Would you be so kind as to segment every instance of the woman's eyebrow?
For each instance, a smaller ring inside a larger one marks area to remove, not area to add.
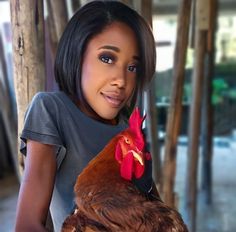
[[[120,48],[119,48],[115,46],[109,45],[105,45],[101,47],[100,46],[98,50],[102,49],[106,49],[114,51],[118,53],[121,51]],[[136,56],[133,56],[134,59],[138,61],[140,61],[140,57],[135,55]]]
[[[120,52],[120,49],[118,47],[110,45],[105,45],[101,47],[97,50],[104,49],[112,50],[116,52]]]

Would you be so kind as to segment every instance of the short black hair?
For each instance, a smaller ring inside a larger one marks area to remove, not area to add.
[[[89,107],[84,98],[81,87],[81,69],[85,50],[89,41],[95,36],[103,31],[107,26],[116,21],[124,23],[134,31],[138,45],[140,60],[139,72],[137,74],[137,84],[134,96],[131,101],[131,105],[134,106],[138,93],[142,91],[147,83],[149,83],[153,76],[155,71],[156,61],[156,54],[155,43],[151,28],[143,18],[137,12],[121,2],[115,1],[93,1],[88,3],[79,9],[69,21],[59,42],[54,67],[55,78],[59,86],[59,89],[63,91],[68,95],[80,101]]]

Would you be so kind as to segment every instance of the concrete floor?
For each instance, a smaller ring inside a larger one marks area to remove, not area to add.
[[[214,146],[213,171],[213,205],[209,207],[204,205],[198,204],[197,227],[197,232],[232,232],[236,231],[236,222],[235,218],[236,214],[236,199],[235,195],[236,191],[236,143],[223,144]],[[12,174],[3,179],[0,179],[0,232],[12,232],[14,227],[16,205],[19,186],[15,176]],[[186,175],[186,145],[183,144],[178,147],[177,174],[176,179],[176,191],[180,200],[180,213],[181,211],[181,203],[184,197],[184,183]]]
[[[19,184],[14,174],[11,173],[4,178],[0,180],[0,231],[3,232],[12,232],[14,227],[15,219],[16,207],[17,199],[19,188]]]
[[[236,214],[236,196],[235,198],[236,190],[236,143],[226,147],[214,146],[214,154],[212,166],[213,168],[213,180],[212,199],[213,203],[211,206],[207,206],[201,202],[201,193],[198,189],[198,200],[197,211],[198,211],[196,224],[197,226],[197,232],[232,232],[236,231],[236,222],[235,218]],[[178,151],[177,169],[176,184],[176,192],[178,193],[180,201],[179,207],[181,212],[184,216],[183,212],[182,207],[184,195],[184,183],[186,176],[186,146],[179,146]]]

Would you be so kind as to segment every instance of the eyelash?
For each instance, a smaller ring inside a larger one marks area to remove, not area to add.
[[[103,54],[99,56],[99,59],[103,62],[108,64],[112,64],[115,60],[115,57],[111,56],[112,55]]]
[[[99,56],[99,59],[104,63],[109,64],[113,64],[116,60],[116,59],[113,55],[107,54],[103,54]],[[138,65],[129,65],[127,69],[127,70],[131,72],[135,72],[136,73],[138,69],[137,66]]]
[[[136,73],[138,69],[137,66],[138,65],[131,65],[129,66],[128,67],[128,71],[133,72],[135,72]],[[131,70],[132,69],[134,70]]]

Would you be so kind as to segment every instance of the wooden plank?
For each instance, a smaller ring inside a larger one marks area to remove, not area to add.
[[[10,0],[11,11],[12,33],[13,55],[14,77],[15,90],[17,103],[18,121],[18,139],[22,130],[24,117],[28,105],[32,98],[37,92],[45,89],[45,72],[44,49],[44,28],[43,23],[44,19],[43,14],[43,0],[24,0],[26,1]],[[23,165],[22,155],[19,152],[18,156],[20,164],[19,170],[21,176]]]
[[[56,53],[56,52],[59,40],[58,36],[57,35],[56,29],[52,12],[53,11],[52,8],[51,3],[50,5],[49,0],[47,0],[48,15],[45,21],[47,25],[45,26],[48,27],[44,30],[47,32],[48,31],[50,46],[53,58],[54,61]]]
[[[81,6],[80,0],[72,0],[72,6],[73,12],[77,11]]]
[[[196,1],[198,0],[192,0],[191,18],[190,27],[191,25],[190,30],[190,32],[189,47],[193,49],[194,49],[195,43],[195,39],[196,23]]]
[[[209,0],[210,9],[209,10],[209,25],[208,36],[207,51],[211,52],[212,50],[214,53],[215,47],[216,32],[217,26],[218,11],[219,7],[219,0]]]
[[[168,112],[168,117],[166,133],[165,146],[164,158],[163,171],[163,180],[162,193],[164,197],[164,200],[168,205],[173,206],[175,205],[174,187],[176,171],[176,155],[177,141],[180,129],[181,124],[182,106],[182,100],[184,81],[186,56],[188,44],[189,26],[190,22],[191,8],[191,0],[181,0],[179,7],[178,19],[177,38],[175,50],[175,55],[173,73],[173,79],[171,97],[170,106]]]
[[[145,95],[147,99],[147,124],[148,138],[150,142],[150,151],[152,155],[153,165],[153,178],[157,188],[160,189],[161,181],[162,177],[161,172],[161,165],[160,150],[160,146],[158,137],[157,114],[155,90],[155,77],[154,77],[151,84],[150,84],[149,88],[146,92]],[[150,25],[152,28],[152,14],[153,4],[152,0],[145,0],[147,1],[142,0],[141,3],[140,8],[141,6],[140,12],[141,14],[146,20]]]
[[[188,162],[187,161],[186,188],[185,207],[187,214],[187,224],[189,225],[190,231],[195,232],[196,228],[196,212],[197,184],[198,162],[199,137],[200,133],[200,127],[201,105],[202,93],[203,89],[204,65],[206,46],[206,31],[198,31],[196,33],[195,58],[195,62],[192,87],[192,100],[190,108],[189,137],[187,156]]]
[[[209,29],[210,21],[209,15],[210,5],[210,1],[208,0],[197,0],[196,3],[196,21],[197,29],[202,30],[207,30]]]
[[[55,58],[55,55],[58,43],[65,28],[68,21],[68,17],[67,8],[65,0],[56,0],[58,1],[51,0],[47,0],[48,12],[49,12],[48,23],[48,28],[49,28],[52,51]]]
[[[193,74],[192,81],[192,103],[190,107],[189,132],[189,139],[187,153],[187,160],[186,189],[185,204],[186,214],[187,218],[186,221],[189,227],[190,231],[195,232],[196,230],[197,203],[198,170],[199,150],[199,143],[201,123],[201,113],[202,99],[203,87],[205,72],[206,55],[207,47],[207,31],[209,27],[209,18],[209,10],[207,13],[202,9],[201,4],[203,4],[202,0],[198,0],[196,7],[196,20],[197,24],[196,28],[195,51],[195,61]],[[204,0],[205,4],[208,5],[209,4],[209,0]]]
[[[6,93],[7,85],[6,86],[7,74],[6,65],[3,47],[2,34],[0,34],[0,107],[0,152],[0,178],[4,176],[5,172],[9,169],[9,163],[7,158],[10,152],[9,150],[8,143],[9,145],[8,140],[10,139],[7,135],[6,131],[5,126],[8,121],[6,121],[6,119],[8,120],[9,119],[5,117],[7,113],[8,113],[10,109],[10,105],[8,104],[9,98]]]
[[[207,52],[206,73],[204,80],[203,88],[204,88],[203,94],[202,117],[202,129],[201,134],[202,148],[201,183],[202,199],[205,204],[212,204],[212,163],[213,147],[212,149],[213,143],[213,120],[214,116],[213,106],[211,101],[212,91],[212,82],[214,75],[215,52],[215,48],[214,43],[216,34],[217,12],[217,0],[210,0],[210,27],[208,31]]]
[[[59,41],[60,38],[65,28],[68,21],[68,19],[67,6],[65,0],[56,0],[58,1],[52,0],[47,0],[48,6],[50,6],[49,9],[49,14],[52,15],[53,24],[55,27],[57,39]]]
[[[0,34],[0,107],[0,152],[0,178],[6,172],[10,169],[10,164],[9,160],[11,155],[15,165],[17,162],[17,156],[14,156],[16,151],[16,125],[14,112],[13,105],[11,100],[10,89],[9,81],[7,71],[7,66],[5,58],[3,39],[3,34]]]

